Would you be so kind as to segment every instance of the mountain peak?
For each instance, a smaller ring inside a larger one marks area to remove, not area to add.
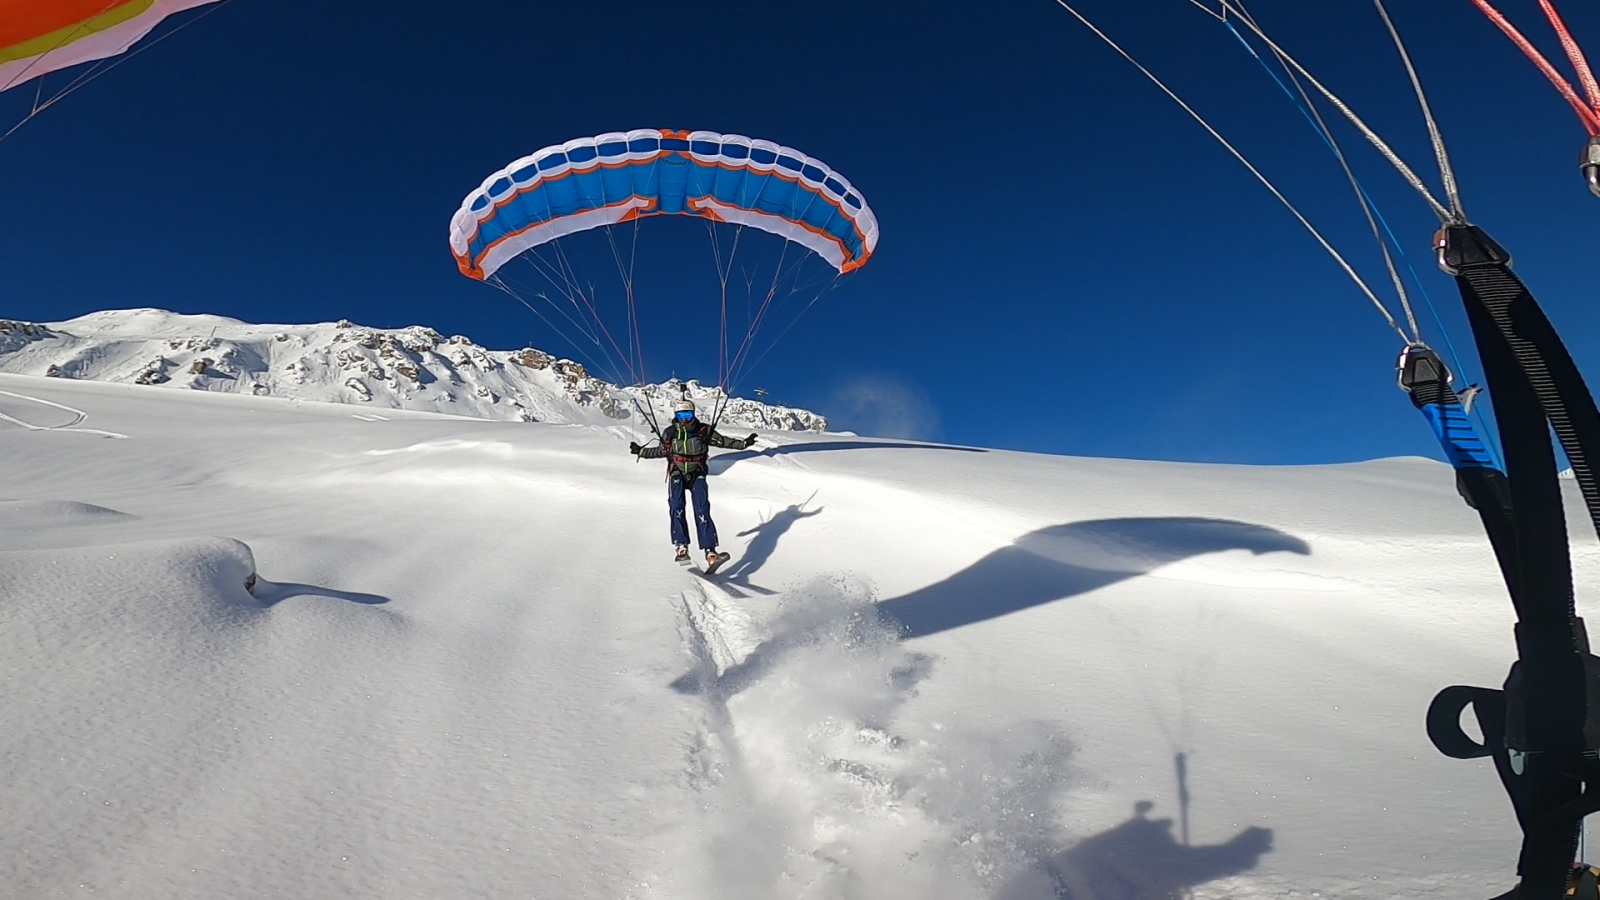
[[[488,350],[462,335],[446,336],[421,324],[386,330],[344,321],[306,325],[253,324],[221,316],[183,314],[149,308],[100,311],[55,324],[0,320],[0,372],[344,403],[381,408],[419,410],[487,419],[572,424],[642,424],[640,411],[648,408],[659,422],[680,396],[689,396],[708,414],[721,403],[721,422],[736,428],[806,431],[826,431],[826,419],[812,412],[739,398],[724,398],[717,388],[673,380],[657,385],[623,387],[597,379],[582,364],[530,347],[514,351]]]

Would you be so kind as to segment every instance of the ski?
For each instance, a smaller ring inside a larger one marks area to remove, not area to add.
[[[717,554],[715,560],[708,563],[702,571],[703,575],[709,578],[715,575],[718,570],[721,566],[729,561],[731,557],[729,553],[723,552]]]

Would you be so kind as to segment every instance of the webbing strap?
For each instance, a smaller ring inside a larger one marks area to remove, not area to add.
[[[1570,457],[1592,517],[1600,530],[1600,501],[1584,450],[1600,445],[1600,413],[1563,345],[1526,286],[1511,272],[1509,255],[1477,227],[1456,224],[1442,229],[1436,243],[1442,267],[1455,275],[1494,401],[1505,458],[1510,507],[1479,508],[1516,609],[1518,657],[1501,693],[1475,689],[1465,702],[1473,705],[1523,831],[1517,900],[1562,900],[1570,886],[1582,815],[1594,808],[1597,797],[1583,789],[1598,774],[1594,748],[1600,745],[1600,716],[1593,708],[1600,697],[1600,660],[1589,654],[1586,629],[1575,613],[1569,548],[1554,451],[1548,436],[1552,426]],[[1430,734],[1443,753],[1465,749],[1440,738],[1438,710],[1430,710]],[[1457,704],[1467,689],[1451,688],[1436,698],[1435,706]]]
[[[1575,614],[1567,536],[1553,449],[1547,435],[1553,424],[1577,470],[1584,469],[1585,498],[1596,521],[1600,521],[1600,495],[1594,495],[1594,478],[1588,467],[1583,441],[1600,440],[1600,417],[1575,366],[1528,289],[1509,268],[1509,255],[1476,226],[1450,226],[1439,233],[1440,262],[1455,276],[1490,387],[1504,448],[1518,551],[1517,578],[1508,584],[1521,623],[1569,623]],[[1585,408],[1594,421],[1594,434],[1579,438],[1573,411]],[[1554,357],[1565,361],[1564,384],[1556,384]]]
[[[1594,525],[1600,534],[1600,486],[1587,455],[1590,449],[1600,452],[1600,411],[1563,342],[1528,289],[1510,269],[1509,255],[1476,226],[1462,225],[1443,228],[1438,243],[1442,263],[1455,273],[1470,317],[1475,309],[1487,315],[1486,325],[1491,325],[1511,355],[1509,362],[1533,392],[1543,416],[1548,419],[1567,456]],[[1475,322],[1474,331],[1482,354],[1484,341]],[[1503,404],[1495,392],[1497,414]],[[1548,447],[1541,433],[1538,444]]]
[[[1447,458],[1456,471],[1457,490],[1468,505],[1479,513],[1507,585],[1517,578],[1517,548],[1508,482],[1503,472],[1497,468],[1484,442],[1467,415],[1459,397],[1450,385],[1451,374],[1436,352],[1424,345],[1414,344],[1406,348],[1399,361],[1399,383],[1427,420]]]
[[[1470,420],[1458,397],[1449,401],[1422,406],[1421,410],[1440,441],[1450,463],[1457,469],[1470,468],[1494,468],[1494,463],[1485,444]]]

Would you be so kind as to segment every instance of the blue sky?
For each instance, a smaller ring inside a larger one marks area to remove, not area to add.
[[[1395,337],[1329,259],[1258,184],[1182,112],[1050,0],[896,3],[632,3],[551,5],[499,0],[458,5],[237,0],[88,86],[0,144],[0,256],[6,317],[54,321],[98,309],[149,306],[272,322],[354,321],[379,326],[425,324],[502,350],[530,344],[567,355],[575,350],[509,296],[460,276],[446,246],[446,224],[465,194],[513,158],[573,137],[640,127],[701,128],[777,140],[820,158],[850,178],[877,212],[883,235],[876,259],[823,297],[739,387],[830,414],[839,428],[1055,453],[1250,463],[1309,463],[1438,452],[1426,427],[1394,385]],[[1554,90],[1468,3],[1393,0],[1455,156],[1469,214],[1509,247],[1583,367],[1597,364],[1600,321],[1592,301],[1599,203],[1581,185],[1575,162],[1584,134]],[[1081,7],[1215,121],[1382,287],[1377,257],[1339,170],[1296,112],[1225,30],[1182,0],[1083,0]],[[1431,157],[1401,69],[1370,6],[1259,1],[1253,11],[1279,39],[1362,112],[1431,181]],[[699,223],[654,219],[642,230],[640,300],[648,376],[716,376],[715,264]],[[1470,345],[1453,286],[1427,259],[1434,218],[1379,159],[1350,139],[1362,176],[1412,255],[1458,346]],[[1569,24],[1600,48],[1600,8],[1570,3]],[[1507,0],[1506,11],[1553,52],[1532,0]],[[0,118],[14,123],[32,99],[32,88],[0,95]]]

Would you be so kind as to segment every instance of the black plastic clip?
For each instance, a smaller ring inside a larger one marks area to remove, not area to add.
[[[1432,383],[1441,383],[1448,384],[1453,381],[1453,374],[1434,350],[1425,344],[1417,343],[1408,345],[1399,356],[1397,363],[1399,387],[1409,392],[1420,386]]]
[[[1481,266],[1510,266],[1512,260],[1510,254],[1479,227],[1464,223],[1444,226],[1435,234],[1434,243],[1438,263],[1441,269],[1450,275],[1461,275],[1463,270]]]

